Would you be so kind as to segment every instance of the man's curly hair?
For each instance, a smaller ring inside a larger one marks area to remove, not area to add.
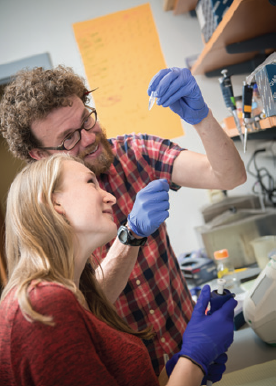
[[[76,95],[85,103],[89,102],[88,91],[85,85],[85,80],[73,72],[72,68],[60,65],[55,68],[50,70],[44,70],[43,68],[25,69],[18,72],[10,84],[5,88],[3,96],[0,103],[0,129],[3,136],[7,141],[9,146],[9,150],[17,157],[28,162],[33,161],[29,154],[30,150],[40,145],[32,133],[30,127],[32,123],[37,120],[44,119],[54,109],[71,105],[69,97]]]

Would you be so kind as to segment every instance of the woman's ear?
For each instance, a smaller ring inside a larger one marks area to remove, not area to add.
[[[64,215],[65,213],[65,212],[62,206],[58,201],[57,196],[58,195],[54,194],[53,193],[52,198],[54,208],[58,214]]]
[[[56,211],[58,213],[62,215],[64,215],[64,211],[61,205],[62,204],[60,204],[56,202],[53,203],[53,204]]]

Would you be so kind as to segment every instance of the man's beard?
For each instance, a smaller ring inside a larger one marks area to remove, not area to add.
[[[114,153],[113,155],[111,144],[108,142],[105,131],[101,126],[102,132],[96,134],[96,139],[94,143],[84,151],[79,154],[78,157],[84,160],[85,166],[95,173],[96,176],[98,176],[102,173],[104,173],[108,171],[114,159]],[[100,143],[102,148],[100,155],[88,161],[85,160],[85,156],[90,153],[97,148]]]

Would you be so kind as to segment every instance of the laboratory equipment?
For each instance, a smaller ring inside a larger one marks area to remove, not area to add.
[[[264,269],[269,261],[269,253],[274,249],[276,249],[276,235],[269,235],[265,236],[259,237],[251,241],[250,240],[250,245],[253,247],[256,260],[260,269]]]
[[[185,253],[181,254],[178,258],[179,265],[182,272],[189,285],[197,286],[208,281],[210,281],[217,277],[217,273],[216,266],[213,260],[208,258],[206,254],[203,249],[199,249],[190,253]]]
[[[196,227],[196,230],[201,238],[203,245],[207,255],[212,259],[214,251],[227,248],[230,260],[235,269],[244,267],[256,263],[256,260],[252,246],[250,245],[250,241],[258,237],[275,233],[276,215],[276,208],[266,208],[265,212],[260,209],[241,209],[236,211],[236,213],[228,210],[216,217],[206,224]]]
[[[234,118],[235,123],[238,130],[241,141],[243,145],[243,149],[245,153],[246,149],[246,147],[247,131],[245,137],[243,135],[241,126],[240,121],[238,116],[238,112],[236,106],[235,98],[233,92],[232,84],[230,76],[227,75],[228,70],[226,69],[225,69],[220,72],[224,75],[223,76],[219,78],[219,80],[223,96],[226,106],[232,114]]]
[[[242,103],[243,117],[244,125],[246,129],[246,136],[248,131],[257,131],[261,129],[260,124],[260,117],[263,116],[262,111],[259,107],[257,102],[260,100],[255,97],[258,93],[257,88],[257,84],[255,83],[247,84],[244,80],[243,84]]]
[[[248,292],[244,300],[243,309],[244,317],[247,323],[260,338],[260,339],[269,344],[276,346],[276,300],[275,302],[276,294],[276,251],[273,252],[270,260],[255,281],[252,287]]]
[[[245,142],[247,142],[247,140],[248,130],[252,131],[253,129],[253,121],[251,117],[252,108],[252,104],[253,86],[249,85],[247,85],[244,81],[243,87],[242,100],[242,104],[243,118],[245,129]]]

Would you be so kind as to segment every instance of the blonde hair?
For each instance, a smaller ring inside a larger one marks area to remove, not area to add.
[[[82,273],[80,281],[80,290],[74,283],[74,266],[73,229],[64,217],[55,210],[51,195],[61,189],[64,162],[70,160],[83,163],[81,160],[64,153],[59,153],[28,165],[17,175],[10,188],[7,201],[6,222],[6,251],[9,280],[2,294],[2,301],[12,289],[16,287],[16,296],[21,310],[25,318],[30,321],[39,321],[45,324],[54,325],[53,317],[38,313],[33,309],[28,296],[28,291],[31,281],[37,283],[44,281],[59,283],[74,293],[79,302],[84,305],[85,299],[92,313],[100,319],[118,330],[130,333],[148,339],[152,337],[151,328],[136,333],[119,317],[114,307],[108,300],[98,284],[91,266],[87,265]]]

